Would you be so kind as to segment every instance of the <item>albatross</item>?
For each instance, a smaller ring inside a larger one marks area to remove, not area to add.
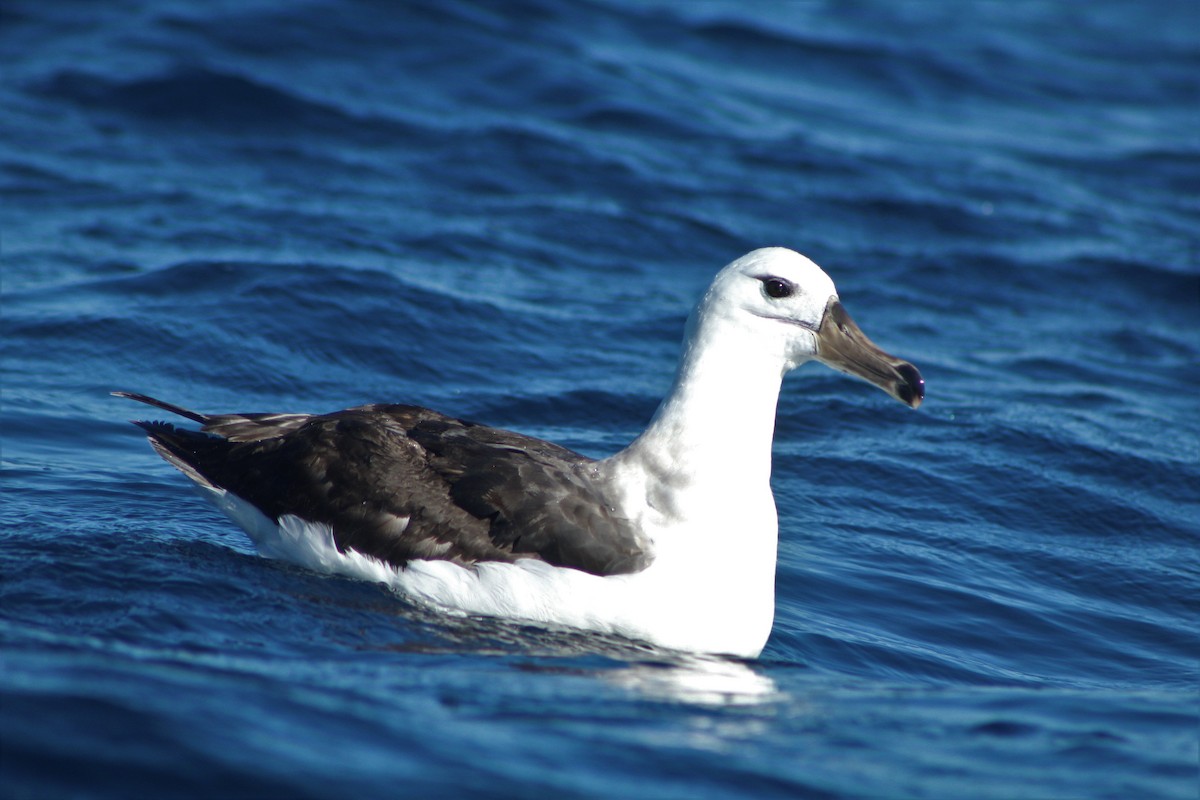
[[[137,393],[113,392],[193,421],[199,431],[157,421],[138,421],[156,452],[190,479],[250,535],[260,553],[323,571],[382,581],[412,601],[450,612],[615,634],[669,649],[757,658],[773,626],[778,524],[770,477],[776,407],[784,374],[812,360],[870,382],[914,410],[924,398],[924,383],[917,368],[875,346],[851,319],[827,274],[807,257],[785,248],[763,248],[737,259],[721,270],[689,316],[679,365],[670,390],[640,437],[611,457],[596,460],[549,442],[410,405],[373,404],[325,414],[281,413],[202,414]]]

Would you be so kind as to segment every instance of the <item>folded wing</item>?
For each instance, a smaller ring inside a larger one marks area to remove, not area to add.
[[[324,415],[284,414],[201,415],[142,395],[121,395],[179,414],[202,425],[199,432],[160,422],[139,422],[160,454],[194,480],[230,491],[275,521],[288,513],[310,522],[329,524],[339,549],[351,549],[401,567],[413,559],[444,559],[463,564],[533,558],[599,575],[638,572],[651,562],[648,542],[617,511],[589,468],[593,460],[562,447],[524,435],[459,420],[417,406],[370,405]]]

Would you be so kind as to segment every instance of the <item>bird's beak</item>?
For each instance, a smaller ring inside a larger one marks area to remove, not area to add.
[[[918,407],[924,398],[924,382],[918,370],[911,364],[888,354],[876,346],[858,327],[835,295],[829,299],[819,330],[816,335],[818,359],[834,369],[863,379],[882,389],[890,395],[914,409]]]

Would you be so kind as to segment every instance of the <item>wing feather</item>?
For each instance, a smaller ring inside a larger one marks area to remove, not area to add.
[[[323,415],[285,414],[184,415],[203,424],[200,432],[179,429],[165,423],[140,423],[161,454],[191,477],[223,488],[251,503],[273,520],[289,513],[311,522],[329,523],[339,549],[353,549],[400,566],[414,559],[447,559],[464,564],[532,558],[601,575],[637,572],[651,562],[649,542],[626,520],[621,518],[599,484],[587,477],[591,459],[554,444],[523,435],[460,420],[413,405],[371,405]],[[125,395],[171,411],[179,408],[143,396]]]

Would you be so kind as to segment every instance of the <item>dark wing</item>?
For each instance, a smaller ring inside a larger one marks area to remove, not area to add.
[[[551,564],[574,567],[600,575],[638,572],[651,561],[647,539],[620,515],[592,474],[593,460],[558,445],[512,432],[466,422],[422,409],[424,417],[406,429],[408,437],[426,452],[428,465],[449,485],[451,499],[469,514],[489,522],[489,537],[495,545],[515,554],[534,554]]]
[[[325,415],[279,414],[202,415],[139,395],[122,394],[202,423],[201,433],[158,422],[140,422],[158,451],[179,469],[250,502],[273,520],[289,513],[307,521],[330,524],[339,549],[353,549],[400,566],[412,559],[442,558],[465,564],[530,557],[600,575],[636,572],[648,565],[650,557],[644,537],[616,514],[601,487],[588,480],[589,459],[568,449],[526,436],[454,419],[427,409],[401,405],[366,406]]]

